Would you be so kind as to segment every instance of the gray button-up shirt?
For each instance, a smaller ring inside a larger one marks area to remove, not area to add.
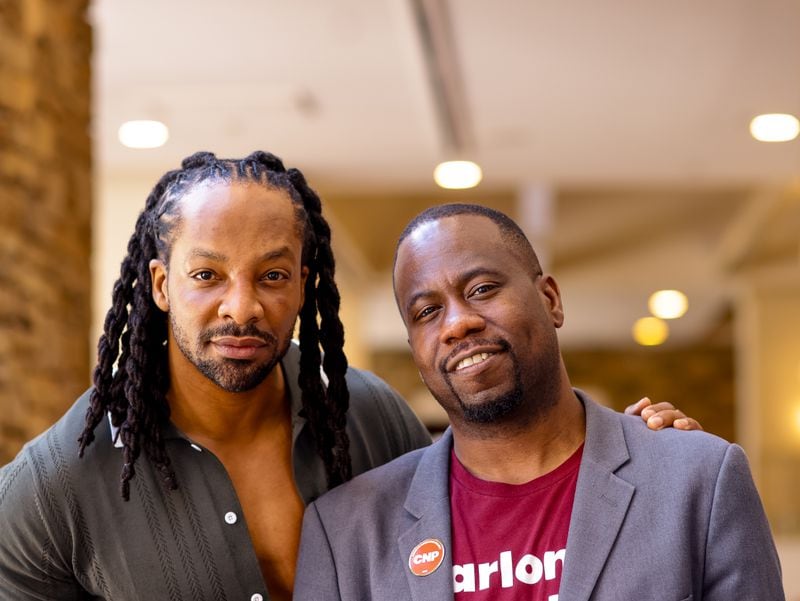
[[[87,391],[55,425],[25,446],[15,460],[0,470],[0,600],[75,600],[79,599],[201,601],[249,601],[269,598],[235,490],[225,469],[214,455],[171,426],[165,433],[166,447],[180,483],[177,491],[167,491],[145,456],[139,458],[128,504],[120,498],[121,449],[115,448],[109,422],[98,425],[95,442],[88,448],[83,459],[77,457],[77,440],[82,430],[89,396]],[[350,368],[347,377],[350,394],[348,430],[354,475],[429,443],[429,435],[398,394],[371,373]],[[327,490],[325,470],[301,413],[300,392],[297,382],[299,352],[293,344],[282,363],[291,396],[293,423],[293,468],[298,491],[306,504]]]

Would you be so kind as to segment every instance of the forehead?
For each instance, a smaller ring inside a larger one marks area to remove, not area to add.
[[[267,188],[260,184],[234,182],[230,183],[214,182],[197,185],[179,200],[180,222],[175,241],[176,245],[201,246],[236,246],[246,248],[250,246],[262,247],[267,244],[302,245],[302,230],[296,217],[294,203],[284,190]]]
[[[430,281],[443,280],[457,276],[463,272],[482,267],[493,270],[508,269],[519,263],[518,257],[496,224],[488,218],[479,215],[465,214],[446,217],[420,225],[399,245],[394,274],[398,295],[418,285],[426,285]]]

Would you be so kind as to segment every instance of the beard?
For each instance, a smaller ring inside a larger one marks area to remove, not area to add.
[[[188,335],[170,315],[170,323],[177,346],[186,359],[190,362],[206,377],[227,392],[244,392],[254,389],[264,381],[287,352],[291,340],[288,336],[282,345],[274,335],[260,330],[252,324],[242,327],[231,324],[202,331],[194,348],[190,343]],[[262,339],[272,352],[268,358],[258,363],[248,359],[214,358],[203,356],[203,350],[213,338],[223,336],[246,337],[254,337]]]
[[[510,356],[513,372],[510,383],[510,388],[491,397],[470,402],[465,401],[455,388],[450,377],[450,373],[445,370],[443,361],[440,370],[452,396],[456,400],[465,422],[477,425],[489,425],[510,422],[530,423],[544,413],[556,403],[556,397],[549,393],[552,388],[550,375],[558,372],[558,357],[554,357],[554,364],[546,366],[540,363],[536,368],[523,375],[520,361],[510,344],[505,339],[486,341],[498,346]]]

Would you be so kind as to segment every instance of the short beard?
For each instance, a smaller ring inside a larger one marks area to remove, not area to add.
[[[231,324],[203,332],[199,336],[196,353],[192,350],[187,335],[170,316],[170,322],[174,338],[179,349],[186,359],[192,363],[201,373],[219,387],[228,392],[237,393],[252,390],[263,382],[287,352],[291,339],[287,338],[282,348],[278,349],[278,339],[273,335],[262,331],[251,324],[241,328]],[[251,360],[226,358],[214,359],[200,357],[200,349],[217,336],[254,337],[263,339],[265,343],[276,351],[268,361],[256,365]]]
[[[522,403],[523,398],[521,382],[515,381],[514,388],[504,395],[476,405],[465,405],[461,399],[457,397],[465,421],[470,423],[487,425],[497,423],[502,421],[519,408]]]
[[[525,403],[526,387],[523,381],[522,372],[519,360],[508,342],[502,339],[490,341],[501,347],[504,352],[508,353],[511,359],[513,368],[513,377],[511,389],[497,397],[473,404],[468,404],[463,401],[453,386],[448,373],[443,369],[444,377],[452,395],[458,403],[465,422],[476,425],[498,425],[515,421],[517,426],[523,426],[534,421],[548,410],[554,404],[548,395],[542,395],[542,403],[529,407],[527,414],[521,414],[520,410]],[[532,394],[536,387],[528,381],[527,394]]]

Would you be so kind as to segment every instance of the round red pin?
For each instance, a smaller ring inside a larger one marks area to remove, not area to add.
[[[426,539],[420,543],[411,551],[408,563],[410,571],[417,576],[426,576],[432,573],[442,564],[445,554],[445,549],[443,544],[437,539]]]

